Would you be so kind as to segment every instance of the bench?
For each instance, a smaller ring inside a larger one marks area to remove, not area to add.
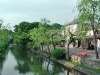
[[[83,57],[87,56],[87,53],[83,52],[78,52],[79,57],[80,56],[84,56]]]

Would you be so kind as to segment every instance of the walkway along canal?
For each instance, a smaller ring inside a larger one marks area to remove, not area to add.
[[[55,62],[51,61],[48,59],[44,57],[40,57],[40,56],[30,52],[30,51],[23,49],[17,46],[12,46],[14,47],[9,47],[8,50],[5,50],[6,52],[4,57],[2,58],[0,58],[0,59],[4,59],[2,60],[0,60],[0,75],[87,75],[80,72],[73,69],[66,68],[63,66]]]

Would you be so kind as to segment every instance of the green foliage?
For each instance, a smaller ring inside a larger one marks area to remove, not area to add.
[[[35,44],[32,48],[32,49],[37,50],[40,48],[36,45]]]
[[[31,22],[33,23],[26,22],[22,22],[20,23],[18,24],[20,25],[16,25],[14,26],[15,30],[14,28],[15,33],[13,34],[14,40],[14,42],[18,43],[22,45],[26,46],[26,44],[30,41],[32,40],[30,40],[28,35],[29,31],[30,30],[34,28],[38,27],[39,23],[40,22]]]
[[[59,59],[64,59],[65,57],[65,50],[60,48],[57,48],[53,50],[52,53],[51,53],[54,58]]]
[[[61,33],[59,29],[56,29],[56,30],[52,28],[52,25],[48,24],[51,22],[45,18],[44,18],[42,19],[41,20],[41,21],[38,26],[38,27],[31,30],[30,29],[29,35],[30,39],[34,41],[36,45],[40,45],[41,43],[47,45],[51,45],[49,44],[56,45],[61,39]]]
[[[61,25],[57,23],[53,23],[51,26],[52,29],[61,29],[62,25]]]
[[[91,29],[93,32],[94,39],[94,43],[95,47],[94,45],[95,49],[94,47],[96,55],[96,59],[100,59],[99,58],[98,52],[96,46],[97,48],[97,38],[96,34],[98,29],[100,29],[100,0],[79,0],[77,7],[77,8],[79,12],[78,16],[79,22],[79,26],[80,32],[84,32],[85,31],[86,32],[87,30],[87,32]],[[81,38],[84,37],[83,35]],[[87,36],[87,35],[88,34],[84,35]]]
[[[46,43],[44,44],[48,43],[49,45],[49,41],[48,41],[50,37],[48,32],[50,25],[48,24],[50,21],[44,18],[42,19],[41,20],[41,21],[38,26],[38,28],[35,28],[31,30],[30,31],[29,33],[30,39],[34,41],[36,45],[40,45],[42,43]]]
[[[10,33],[9,35],[10,30],[6,29],[9,27],[7,26],[3,26],[3,24],[2,26],[3,22],[4,21],[0,20],[0,25],[1,23],[0,28],[0,52],[2,52],[7,46],[9,42],[10,38]]]
[[[40,22],[34,22],[30,23],[29,31],[30,30],[34,28],[37,28]]]
[[[83,31],[87,32],[88,31],[91,29],[94,31],[100,28],[100,14],[99,16],[100,12],[100,3],[99,5],[100,0],[79,0],[78,3],[77,8],[79,12],[78,16],[79,26],[78,24],[79,29],[78,27],[79,31],[80,29],[79,33],[84,35]],[[86,37],[86,34],[85,35]]]
[[[50,21],[45,18],[43,18],[42,17],[41,22],[35,22],[31,23],[27,22],[22,22],[17,25],[13,26],[15,27],[15,30],[13,31],[15,31],[13,35],[14,39],[14,42],[18,44],[20,44],[26,46],[27,46],[28,42],[33,41],[34,41],[34,44],[38,46],[42,43],[43,45],[45,45],[43,44],[48,45],[52,44],[57,45],[55,44],[61,40],[60,35],[58,30],[61,26],[62,25],[55,23],[57,24],[50,25]],[[54,30],[52,27],[54,26],[55,27]],[[56,27],[58,26],[58,28],[57,28]],[[57,29],[55,30],[55,28],[56,28]]]
[[[5,32],[4,31],[2,36],[0,32],[0,51],[4,50],[7,46],[9,42],[9,38],[10,40],[8,33]]]
[[[14,42],[19,43],[23,45],[27,45],[26,44],[28,41],[29,40],[28,37],[27,33],[23,32],[19,33],[14,33],[13,38],[14,36]]]

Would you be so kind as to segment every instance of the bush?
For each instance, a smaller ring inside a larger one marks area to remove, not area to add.
[[[65,59],[65,54],[66,54],[64,49],[58,48],[56,49],[54,49],[51,54],[52,54],[53,57],[57,59]]]
[[[33,48],[34,50],[38,50],[39,49],[38,46],[34,45]]]

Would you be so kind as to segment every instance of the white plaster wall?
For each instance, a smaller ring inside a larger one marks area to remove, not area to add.
[[[66,26],[66,31],[70,29],[70,30],[73,34],[75,32],[77,28],[77,24],[72,24],[74,25],[70,25]]]
[[[77,28],[77,24],[72,24],[74,25],[70,25],[66,26],[66,31],[67,33],[68,31],[67,30],[70,30],[74,35],[74,31],[75,32]],[[73,43],[71,43],[69,47],[69,48],[73,48]],[[69,37],[66,37],[66,40],[69,40]]]
[[[87,34],[87,36],[93,36],[93,31],[91,30],[89,30]]]
[[[100,40],[98,38],[97,42],[97,46],[100,47]]]
[[[97,50],[100,51],[100,40],[98,38],[97,43]]]

